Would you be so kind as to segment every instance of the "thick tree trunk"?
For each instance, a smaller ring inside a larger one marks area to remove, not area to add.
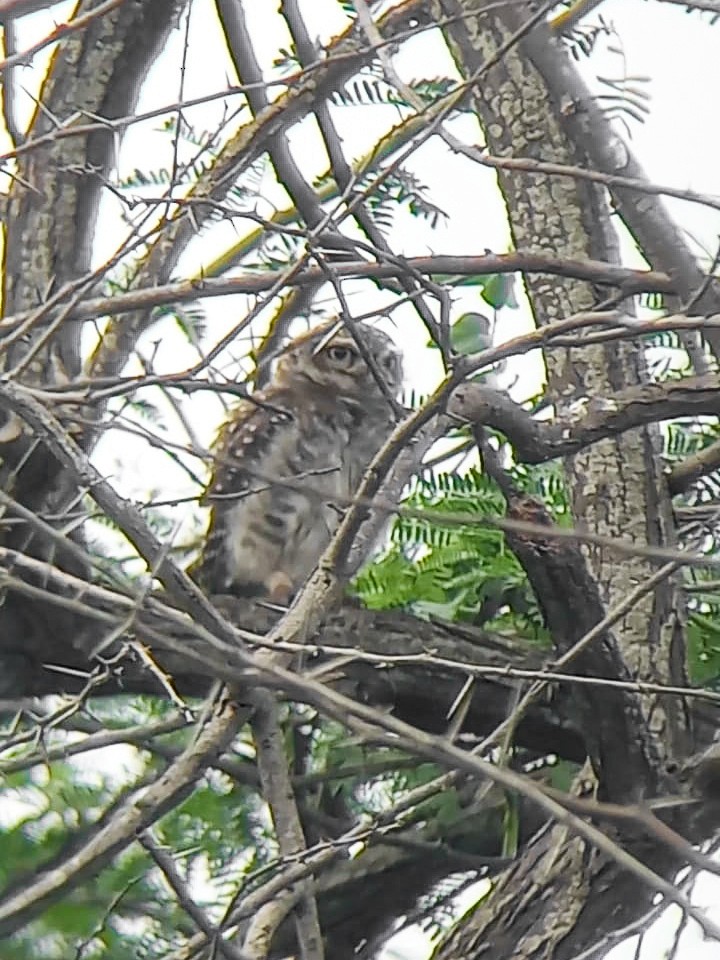
[[[39,103],[17,160],[18,168],[8,196],[3,271],[3,314],[34,310],[32,321],[6,337],[1,363],[3,371],[17,381],[45,388],[78,375],[81,366],[80,341],[82,323],[59,316],[49,321],[46,309],[60,290],[77,297],[92,290],[102,275],[91,272],[91,253],[101,195],[108,174],[117,160],[118,133],[110,128],[81,136],[59,136],[77,116],[83,124],[98,118],[113,120],[132,114],[149,67],[163,48],[183,3],[178,0],[125,2],[68,37],[56,51],[40,93]],[[1,411],[0,446],[2,457],[1,487],[34,511],[49,503],[57,510],[64,496],[72,496],[72,491],[57,491],[58,464],[19,421],[6,411]],[[97,3],[79,3],[78,13],[90,13]],[[23,535],[5,542],[26,543]],[[63,412],[69,419],[74,412],[68,407]]]
[[[8,196],[3,301],[5,314],[42,307],[47,298],[70,282],[83,280],[82,291],[92,287],[91,254],[101,192],[110,169],[116,162],[117,135],[112,129],[98,130],[86,136],[52,137],[79,114],[82,122],[98,117],[112,121],[132,114],[148,69],[163,48],[182,5],[181,0],[136,0],[122,4],[69,37],[57,49],[40,94],[38,107],[26,136],[26,150],[18,157],[18,172]],[[39,384],[52,383],[55,376],[72,376],[80,370],[79,324],[67,322],[52,337],[53,366],[46,351],[40,351],[23,378]],[[7,368],[27,353],[28,340],[24,338],[2,358]],[[35,325],[31,343],[45,330],[42,320]],[[80,3],[79,12],[91,11],[97,2]],[[33,141],[44,139],[44,146],[32,147]]]
[[[567,957],[627,919],[628,909],[636,916],[650,900],[650,891],[623,875],[617,883],[618,869],[561,826],[550,827],[531,844],[516,866],[503,877],[488,903],[466,917],[437,953],[437,958]],[[669,498],[658,460],[658,431],[653,425],[604,440],[565,460],[574,519],[577,526],[614,538],[632,537],[638,544],[665,545],[673,543]],[[563,112],[568,105],[550,95],[537,56],[560,58],[566,54],[543,27],[537,27],[530,45],[520,42],[503,55],[473,87],[472,100],[492,155],[529,157],[583,168],[589,159],[569,138]],[[500,171],[499,181],[506,199],[514,244],[571,258],[618,259],[605,191],[581,180]],[[638,698],[638,710],[628,715],[624,733],[632,742],[623,742],[611,724],[587,722],[591,712],[580,708],[588,755],[593,759],[601,797],[626,803],[656,794],[666,784],[665,761],[683,756],[689,745],[684,706],[649,693]],[[684,683],[683,637],[673,581],[670,577],[641,599],[602,643],[612,645],[619,669],[642,681]],[[644,382],[646,375],[641,344],[626,343],[547,351],[548,393],[558,409],[576,399],[595,397]],[[505,44],[527,14],[507,13],[503,19],[481,13],[485,4],[476,0],[439,0],[434,5],[437,17],[449,17],[448,43],[461,73],[470,77]],[[631,587],[647,581],[656,568],[650,561],[594,547],[583,550],[587,569],[607,610],[623,599]],[[587,282],[528,277],[527,289],[538,325],[596,308],[603,298]],[[555,633],[553,640],[560,653],[577,638]],[[673,861],[661,853],[653,865],[667,871]],[[531,563],[519,553],[534,583]],[[542,572],[542,555],[535,558]]]
[[[1,362],[4,375],[15,382],[45,389],[66,382],[81,371],[80,322],[64,318],[63,312],[50,321],[46,308],[60,290],[76,298],[94,289],[102,274],[91,272],[91,252],[101,194],[115,158],[119,137],[111,128],[80,136],[60,136],[77,117],[83,125],[99,118],[112,120],[132,114],[146,73],[162,49],[182,7],[180,0],[132,0],[89,22],[83,30],[70,34],[56,50],[41,91],[38,106],[17,156],[17,170],[7,198],[3,271],[3,314],[34,310],[31,322],[5,334]],[[53,513],[55,527],[61,530],[68,505],[79,503],[78,483],[62,471],[57,461],[19,418],[0,406],[0,489],[35,514]],[[38,664],[33,648],[36,642],[44,652],[41,659],[62,662],[49,653],[54,638],[75,638],[78,625],[69,613],[10,593],[2,596],[0,631],[3,637],[0,659],[6,696],[29,694],[34,681],[25,682]],[[3,528],[2,543],[33,555],[50,558],[77,572],[83,566],[54,540],[39,535],[37,525],[21,522],[8,502],[3,505],[12,521]],[[75,438],[82,432],[72,418],[88,414],[68,405],[57,410]],[[85,2],[78,5],[78,13],[91,13],[97,2]]]

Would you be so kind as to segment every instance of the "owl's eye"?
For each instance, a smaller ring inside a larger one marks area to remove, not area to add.
[[[355,352],[348,347],[337,345],[330,345],[326,350],[326,355],[330,362],[338,368],[347,370],[353,366],[356,358]]]

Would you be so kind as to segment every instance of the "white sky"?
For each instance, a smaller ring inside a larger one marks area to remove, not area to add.
[[[600,42],[597,53],[578,65],[593,90],[607,92],[595,77],[644,76],[651,112],[643,125],[630,120],[633,149],[653,181],[719,195],[720,129],[717,104],[720,87],[720,22],[712,29],[706,16],[686,15],[680,6],[636,0],[607,0],[599,12],[616,27],[617,36]],[[429,186],[432,200],[450,215],[438,229],[406,214],[400,215],[389,239],[396,252],[413,255],[432,253],[479,255],[487,248],[499,253],[509,249],[509,235],[493,172],[454,155],[435,138],[421,148],[408,166]],[[150,495],[177,496],[195,493],[183,472],[169,467],[167,459],[139,439],[117,433],[99,449],[96,460],[122,492],[146,501]],[[228,76],[235,82],[210,0],[194,0],[184,95],[187,99],[227,89]],[[332,110],[350,157],[358,157],[399,119],[394,107],[345,107]],[[411,309],[396,312],[395,336],[405,349],[410,385],[426,394],[441,375],[436,355],[425,348],[426,337]],[[174,31],[163,56],[150,72],[138,106],[138,113],[179,100],[179,66],[184,38],[183,28]],[[157,132],[159,121],[131,127],[121,152],[121,173],[170,165],[170,137]],[[406,45],[394,63],[405,81],[452,74],[453,66],[437,35],[426,34]],[[245,2],[259,60],[266,68],[289,41],[275,4]],[[680,201],[667,202],[698,251],[713,256],[720,230],[720,213]],[[225,224],[194,242],[175,273],[178,278],[195,274],[252,225],[239,220],[233,225]],[[179,371],[195,362],[198,356],[167,324],[150,332],[144,346],[161,339],[155,361],[160,372]],[[201,439],[207,443],[224,412],[216,397],[196,394],[182,406]],[[319,141],[309,122],[291,133],[292,150],[306,172],[321,173],[327,165]],[[244,297],[206,300],[204,307],[212,340],[222,335],[247,309]],[[305,1],[311,33],[323,41],[344,27],[333,0]],[[65,3],[20,21],[20,45],[23,49],[67,16],[73,4]],[[118,202],[106,198],[96,243],[96,264],[103,262],[119,244]],[[504,340],[529,328],[528,311],[503,310],[495,339]],[[367,285],[350,283],[350,306],[360,313],[388,300]],[[199,128],[212,129],[223,113],[222,101],[187,111],[186,117]],[[50,51],[45,51],[19,73],[17,82],[35,94]],[[514,391],[527,395],[537,389],[540,365],[525,362],[513,371],[521,377]],[[690,924],[685,955],[705,960],[717,955],[717,944],[703,944]],[[395,946],[407,957],[420,960],[428,949],[417,931],[410,931]],[[649,937],[641,957],[652,960],[668,945],[667,919]],[[488,313],[476,290],[457,294],[456,315],[473,308]],[[479,136],[473,122],[464,117],[453,124],[455,134],[474,144]],[[698,896],[703,904],[717,902],[717,883],[699,885]],[[288,204],[265,177],[263,195],[282,208]],[[20,92],[19,104],[28,116],[33,106],[30,95]],[[246,351],[240,345],[223,362],[230,365]],[[185,504],[172,512],[180,522],[189,514]],[[617,958],[633,955],[625,945],[611,955]],[[0,151],[11,146],[0,130]],[[266,202],[258,211],[267,215],[272,209]]]

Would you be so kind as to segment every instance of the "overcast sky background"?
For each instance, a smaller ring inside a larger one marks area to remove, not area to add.
[[[711,28],[708,16],[687,15],[681,6],[644,0],[607,0],[587,21],[596,23],[599,12],[618,34],[600,42],[592,58],[581,60],[579,67],[593,91],[608,92],[596,78],[644,77],[651,112],[642,125],[630,119],[631,146],[654,182],[720,195],[720,128],[717,105],[720,88],[720,23]],[[436,138],[424,145],[407,165],[428,185],[432,200],[449,214],[437,229],[402,212],[388,238],[396,252],[412,256],[439,253],[471,255],[509,250],[510,242],[504,210],[493,172],[455,155]],[[99,448],[95,460],[123,493],[145,501],[151,496],[180,497],[198,493],[185,474],[139,438],[117,432]],[[188,99],[223,90],[236,82],[210,0],[193,0],[184,96]],[[432,389],[441,373],[436,354],[425,348],[427,337],[409,306],[393,314],[394,324],[387,327],[405,349],[409,385],[424,394]],[[400,119],[394,106],[334,108],[333,113],[350,157],[357,158]],[[131,127],[120,154],[120,176],[127,176],[134,169],[169,168],[172,154],[171,137],[159,131],[160,120]],[[184,19],[145,82],[138,113],[176,102],[180,97],[180,69],[185,32]],[[394,62],[404,81],[454,75],[454,67],[437,34],[427,33],[406,44]],[[249,2],[245,4],[260,63],[267,68],[289,40],[275,3]],[[153,352],[159,372],[178,372],[196,362],[197,355],[169,321],[153,329],[142,343],[146,356]],[[699,255],[712,258],[720,232],[720,213],[680,201],[667,202]],[[253,225],[239,220],[221,225],[194,242],[176,270],[176,277],[193,276]],[[208,443],[223,415],[223,405],[212,395],[195,394],[182,407],[200,441]],[[215,341],[246,313],[248,301],[237,295],[205,301],[209,340]],[[328,164],[311,121],[293,129],[291,140],[295,157],[306,172],[319,175]],[[123,237],[118,201],[108,193],[103,202],[94,266],[106,261]],[[323,42],[344,28],[345,22],[333,0],[310,0],[304,4],[311,33]],[[73,4],[65,3],[19,21],[19,48],[24,49],[70,15]],[[19,110],[29,118],[50,53],[49,49],[36,57],[32,66],[16,71]],[[518,398],[535,393],[540,381],[540,362],[526,360],[510,369]],[[530,328],[529,312],[524,308],[500,311],[495,340],[507,339]],[[359,314],[389,301],[367,284],[348,283],[351,308]],[[214,129],[224,114],[222,100],[186,111],[186,119],[200,129]],[[268,173],[263,180],[257,211],[266,215],[289,204]],[[648,938],[641,957],[654,960],[669,943],[667,915]],[[683,956],[705,959],[717,956],[718,944],[704,944],[691,923]],[[394,948],[418,960],[427,953],[424,937],[414,930],[400,938]],[[487,312],[476,291],[466,289],[456,296],[454,316],[472,308]],[[480,143],[479,130],[469,117],[452,122],[453,133],[470,143]],[[236,344],[220,361],[224,371],[236,371],[248,341]],[[696,888],[699,903],[716,903],[719,884],[708,881]],[[172,512],[182,524],[178,539],[190,534],[192,511],[185,503]],[[187,438],[170,412],[170,437],[184,443]],[[630,243],[623,246],[630,266],[640,263]],[[632,947],[621,946],[611,956],[632,957]],[[0,151],[11,147],[4,131],[0,131]],[[169,410],[156,390],[151,400]],[[228,100],[229,110],[238,107],[238,96]],[[237,121],[247,122],[247,111]]]

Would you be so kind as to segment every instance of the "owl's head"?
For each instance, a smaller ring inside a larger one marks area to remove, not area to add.
[[[285,386],[318,388],[344,398],[367,401],[383,398],[384,394],[378,380],[379,376],[392,396],[397,398],[403,377],[401,354],[390,337],[380,330],[359,322],[351,332],[335,320],[324,324],[290,342],[282,354],[277,366],[276,381]],[[372,364],[367,363],[366,356],[371,359]]]

